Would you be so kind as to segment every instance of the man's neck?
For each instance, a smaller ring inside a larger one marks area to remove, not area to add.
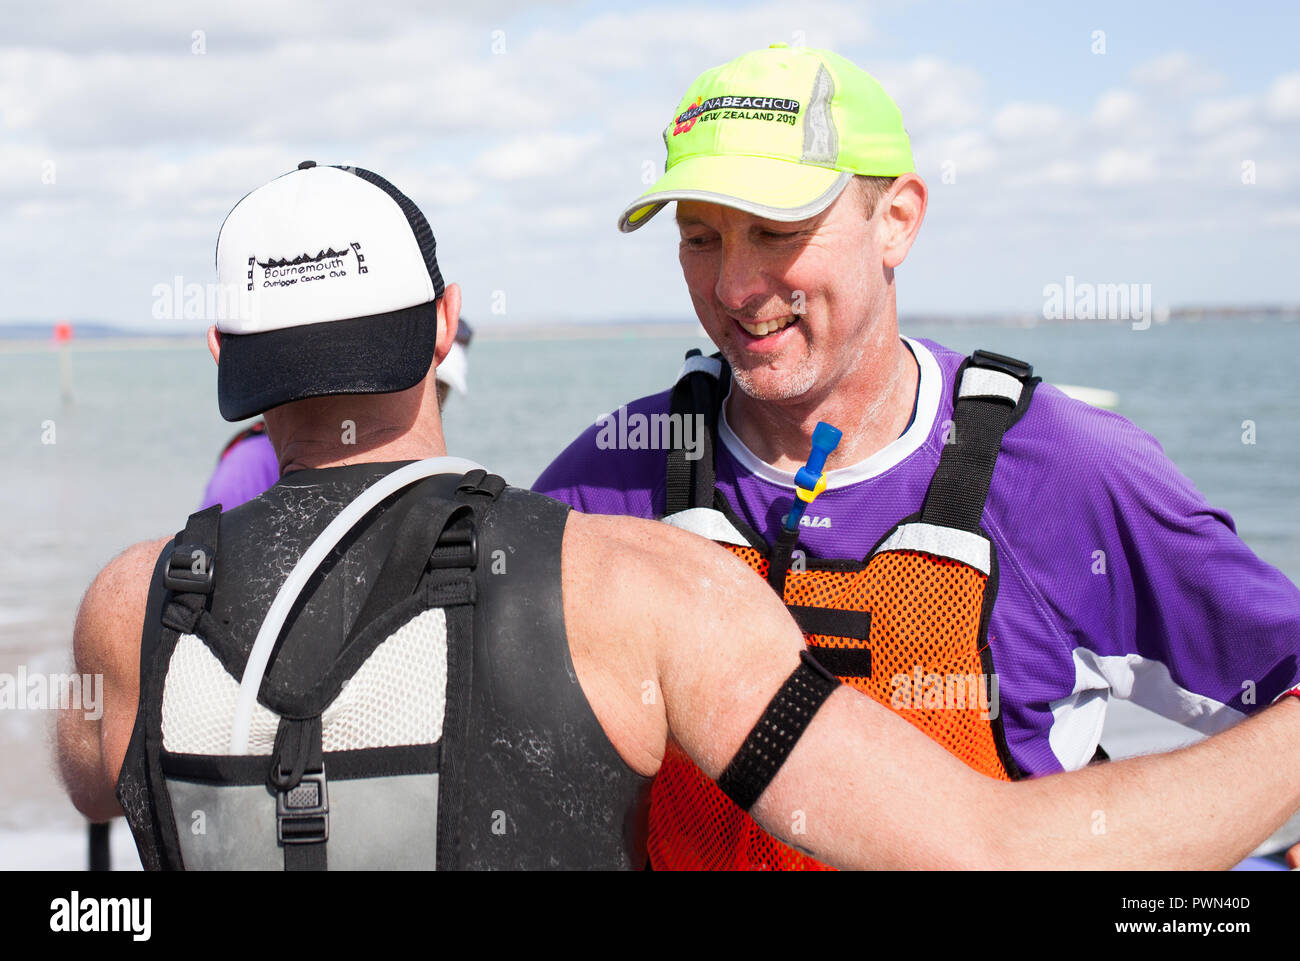
[[[823,420],[841,430],[844,438],[826,463],[829,470],[862,462],[898,438],[911,417],[919,380],[919,367],[910,349],[899,339],[893,336],[879,355],[864,354],[864,361],[811,401],[777,403],[755,399],[733,388],[726,410],[729,425],[746,447],[762,460],[782,471],[795,472],[805,463],[811,450],[811,436],[818,422]]]
[[[338,434],[323,437],[297,436],[286,439],[282,445],[272,436],[277,453],[281,475],[304,469],[318,469],[366,463],[384,463],[421,460],[446,455],[445,442],[439,429],[435,434],[420,434],[405,428],[394,428],[386,430],[377,430],[353,438]]]

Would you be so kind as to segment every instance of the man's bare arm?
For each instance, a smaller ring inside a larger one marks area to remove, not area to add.
[[[150,580],[159,554],[169,538],[133,545],[107,565],[87,590],[77,614],[73,643],[77,672],[103,675],[103,717],[90,721],[81,710],[62,710],[58,718],[58,749],[60,772],[75,807],[92,820],[106,820],[122,813],[115,796],[115,786],[133,726],[138,698],[140,643]]]
[[[767,830],[831,863],[851,867],[1202,867],[1227,867],[1241,859],[1300,806],[1300,705],[1282,705],[1190,749],[1011,784],[984,778],[887,708],[844,686],[828,700],[752,812]],[[776,595],[737,558],[700,538],[652,522],[573,515],[565,544],[566,615],[581,681],[612,741],[637,770],[653,772],[663,751],[664,724],[708,775],[718,777],[798,660],[803,637]],[[569,596],[571,568],[599,570],[599,604]],[[655,670],[664,704],[645,705],[638,676]]]

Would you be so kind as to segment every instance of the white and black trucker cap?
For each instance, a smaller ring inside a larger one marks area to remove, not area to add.
[[[445,288],[436,260],[436,243],[426,219],[413,202],[382,177],[357,167],[319,166],[309,161],[245,196],[228,215],[218,236],[216,255],[218,281],[223,289],[238,291],[240,307],[216,323],[222,335],[218,375],[219,411],[227,421],[237,421],[302,398],[351,393],[388,393],[412,388],[429,372],[437,339],[436,302]]]

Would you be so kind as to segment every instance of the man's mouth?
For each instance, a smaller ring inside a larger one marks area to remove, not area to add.
[[[781,330],[794,323],[797,319],[794,315],[787,315],[778,319],[763,321],[746,321],[735,318],[740,327],[753,337],[763,337]]]

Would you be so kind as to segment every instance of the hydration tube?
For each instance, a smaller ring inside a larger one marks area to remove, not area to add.
[[[795,475],[796,499],[785,519],[784,526],[786,530],[796,530],[807,506],[826,488],[825,463],[829,455],[838,445],[842,437],[842,431],[825,422],[818,422],[812,436],[812,449],[808,461]]]
[[[272,603],[257,635],[241,679],[230,743],[230,755],[246,755],[253,711],[272,650],[288,615],[307,581],[331,551],[347,534],[363,516],[391,494],[420,480],[437,474],[462,473],[484,468],[473,462],[459,457],[435,457],[404,466],[375,482],[344,508],[321,533],[300,558]]]
[[[808,461],[795,474],[796,498],[784,519],[783,526],[772,548],[769,558],[768,583],[779,596],[783,598],[789,562],[799,534],[799,522],[808,506],[826,488],[825,462],[842,438],[842,431],[825,422],[818,422],[812,436],[812,448]]]

